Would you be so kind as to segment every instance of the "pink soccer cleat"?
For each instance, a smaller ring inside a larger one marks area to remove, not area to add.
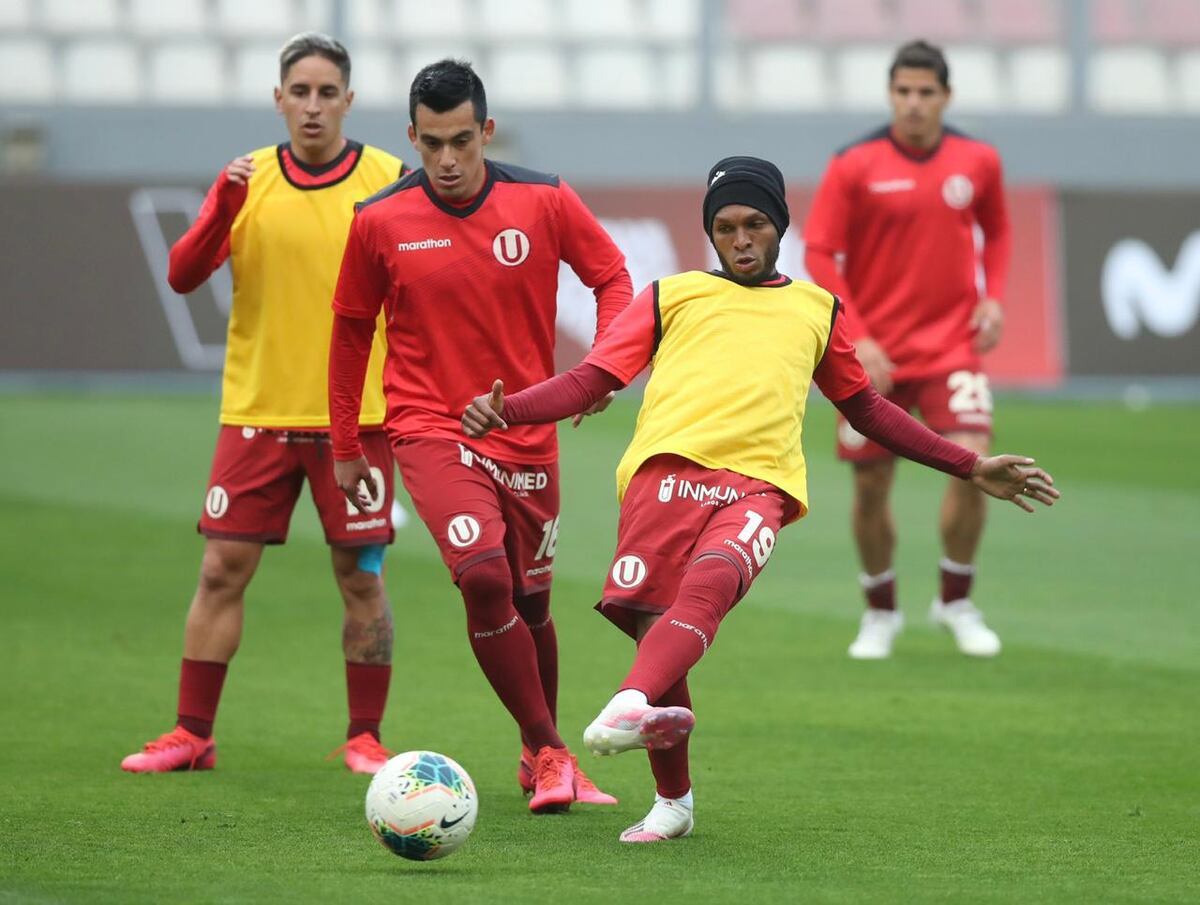
[[[586,729],[584,735],[585,746],[594,754],[604,756],[638,748],[658,750],[674,747],[691,733],[695,724],[694,714],[689,709],[677,706],[661,707],[631,705],[613,708],[610,704]]]
[[[534,774],[534,754],[528,747],[522,744],[520,759],[517,775],[518,781],[526,798],[535,792]]]
[[[534,793],[529,802],[529,809],[535,813],[561,813],[569,809],[571,802],[575,800],[575,776],[573,759],[568,749],[545,746],[538,751],[534,759]]]
[[[615,805],[619,802],[617,798],[600,790],[580,768],[576,756],[572,755],[571,759],[575,770],[574,783],[575,800],[580,803],[600,805]]]
[[[344,762],[347,768],[356,773],[371,775],[377,773],[394,754],[368,731],[355,736],[333,751],[326,759],[331,759],[344,752]]]
[[[216,744],[213,738],[202,738],[179,726],[171,731],[145,744],[142,751],[126,756],[121,763],[121,768],[127,772],[140,773],[166,772],[186,770],[211,770],[216,764]]]

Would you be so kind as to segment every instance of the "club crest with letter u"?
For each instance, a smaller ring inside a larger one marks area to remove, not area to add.
[[[496,235],[493,241],[493,254],[502,265],[513,267],[523,263],[529,255],[530,249],[530,241],[527,235],[519,229],[509,228],[503,230]]]

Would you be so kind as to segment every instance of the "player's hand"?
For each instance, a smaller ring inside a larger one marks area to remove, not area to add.
[[[367,514],[371,501],[383,499],[383,488],[378,485],[365,456],[352,460],[334,462],[335,481],[348,500],[360,513]]]
[[[985,353],[991,350],[998,344],[1003,330],[1004,320],[1003,307],[996,299],[984,299],[979,302],[973,311],[970,323],[971,329],[975,332],[974,341],[974,348],[981,353]]]
[[[891,392],[894,383],[891,375],[895,368],[894,364],[877,342],[865,336],[855,343],[855,351],[858,358],[873,386],[880,394],[886,396]]]
[[[500,417],[504,407],[503,386],[502,380],[496,379],[490,394],[478,396],[465,408],[461,421],[463,432],[469,437],[477,439],[486,436],[493,429],[507,430],[509,425]]]
[[[235,159],[228,164],[224,172],[227,181],[238,185],[246,185],[255,171],[252,155],[245,155]]]
[[[1010,500],[1016,505],[1029,512],[1034,512],[1031,500],[1050,507],[1061,495],[1053,486],[1054,481],[1051,475],[1040,468],[1032,467],[1035,460],[1027,457],[1011,455],[1001,455],[989,457],[980,457],[973,469],[970,479],[973,484],[995,498]]]
[[[577,428],[580,425],[585,417],[602,412],[609,406],[615,397],[615,391],[611,391],[587,409],[573,416],[572,421],[573,428]]]

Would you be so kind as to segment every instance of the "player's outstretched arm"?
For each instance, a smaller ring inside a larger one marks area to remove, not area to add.
[[[1031,500],[1050,507],[1060,496],[1059,491],[1053,487],[1054,481],[1052,476],[1040,468],[1032,467],[1035,459],[1014,455],[1000,455],[977,458],[969,480],[984,492],[996,498],[1008,500],[1028,512],[1034,512]]]
[[[490,394],[476,397],[465,409],[462,418],[462,429],[467,436],[478,439],[496,428],[506,430],[511,424],[540,424],[556,422],[594,406],[611,393],[625,386],[625,382],[603,368],[585,361],[571,369],[507,397],[503,396],[503,382],[497,379]]]

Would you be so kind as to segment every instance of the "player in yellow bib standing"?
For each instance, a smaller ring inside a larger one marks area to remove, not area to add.
[[[294,37],[282,48],[280,86],[275,91],[276,108],[286,121],[290,141],[234,159],[214,181],[195,223],[172,249],[169,280],[178,293],[194,291],[228,258],[233,272],[234,298],[229,322],[218,441],[199,529],[206,539],[199,581],[186,622],[176,727],[121,761],[127,772],[152,772],[212,768],[216,760],[213,724],[227,669],[241,638],[245,592],[267,544],[285,543],[292,512],[306,477],[332,552],[333,572],[345,606],[343,637],[350,718],[343,760],[355,772],[374,773],[391,754],[380,744],[379,731],[390,681],[393,626],[382,578],[383,552],[393,537],[390,515],[393,487],[391,452],[382,428],[385,411],[382,385],[383,331],[378,331],[366,379],[360,423],[377,490],[363,512],[348,504],[333,479],[327,395],[328,352],[333,323],[329,308],[355,203],[399,178],[404,168],[397,156],[347,139],[341,127],[353,101],[346,48],[328,36],[308,32]]]
[[[793,281],[775,271],[780,239],[789,222],[782,175],[772,163],[753,157],[731,157],[712,167],[703,206],[704,225],[721,261],[721,271],[684,273],[654,282],[617,317],[581,365],[505,399],[501,381],[465,409],[463,431],[473,438],[512,425],[563,419],[630,381],[648,364],[654,364],[632,441],[616,472],[620,510],[617,549],[599,606],[602,613],[639,642],[635,662],[620,690],[584,732],[584,743],[597,755],[646,747],[657,786],[655,802],[647,816],[620,835],[624,842],[655,842],[689,835],[693,826],[693,801],[686,743],[694,723],[686,676],[713,642],[719,624],[766,566],[781,528],[807,513],[808,501],[801,431],[809,387],[814,381],[856,429],[901,455],[970,481],[986,492],[1032,510],[1029,499],[1049,505],[1058,495],[1048,474],[1017,455],[984,458],[933,433],[873,390],[844,332],[837,298],[813,284]]]

